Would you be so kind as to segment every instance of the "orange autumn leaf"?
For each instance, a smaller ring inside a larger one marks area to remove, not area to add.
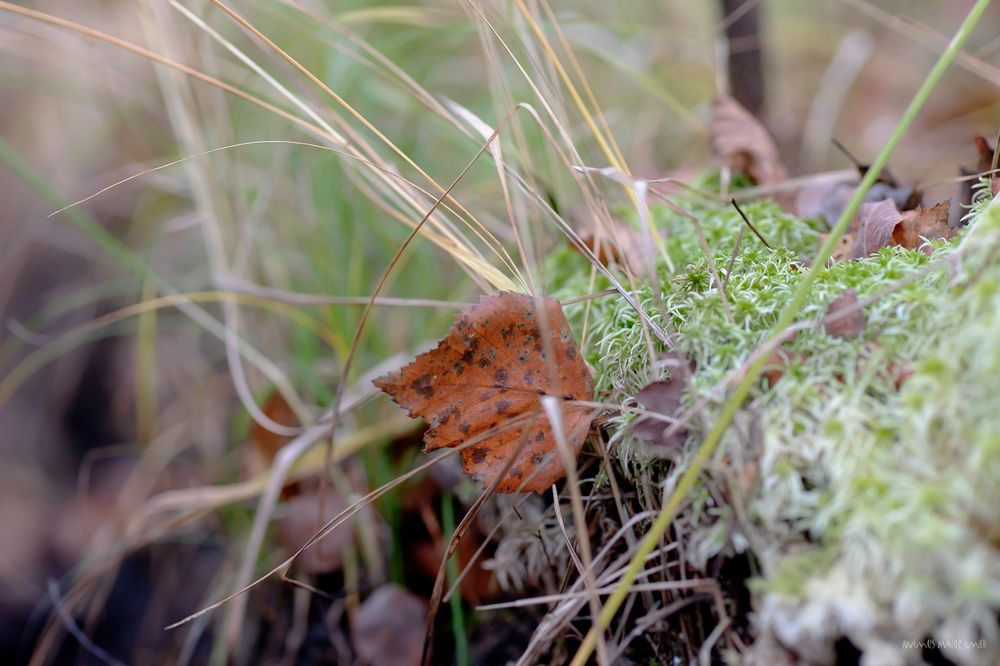
[[[459,314],[449,333],[434,349],[416,357],[412,363],[373,382],[413,417],[423,417],[430,426],[424,436],[427,451],[457,446],[480,435],[483,440],[461,451],[464,470],[487,486],[499,476],[508,460],[522,447],[511,467],[496,488],[498,492],[544,491],[565,474],[549,421],[542,413],[540,399],[547,394],[567,400],[592,400],[594,390],[591,375],[578,350],[558,300],[544,297],[544,320],[537,315],[535,297],[511,292],[489,295]],[[564,429],[568,443],[578,454],[592,421],[591,409],[570,404],[563,407]],[[548,334],[550,345],[545,344],[542,335]]]

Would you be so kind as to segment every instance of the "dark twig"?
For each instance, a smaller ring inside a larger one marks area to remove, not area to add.
[[[773,251],[774,249],[753,225],[744,213],[735,199],[733,197],[730,202],[734,207],[748,227],[767,248]]]

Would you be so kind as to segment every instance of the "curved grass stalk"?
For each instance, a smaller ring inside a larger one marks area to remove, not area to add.
[[[767,356],[761,355],[749,368],[743,379],[726,402],[718,419],[708,433],[632,559],[621,581],[605,605],[597,621],[588,633],[571,663],[575,666],[582,666],[591,655],[596,645],[598,634],[607,628],[621,606],[644,564],[645,558],[662,539],[681,505],[718,445],[733,418],[742,405],[767,362]],[[845,233],[867,193],[885,167],[890,156],[918,114],[988,7],[990,0],[978,0],[969,13],[911,101],[890,138],[863,179],[789,302],[780,315],[769,336],[769,340],[779,337],[794,320],[807,298],[813,283],[825,267],[841,237]]]

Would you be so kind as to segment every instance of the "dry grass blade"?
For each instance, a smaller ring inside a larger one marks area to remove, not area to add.
[[[99,31],[68,20],[7,2],[0,1],[0,9],[25,16],[41,22],[57,26],[112,45],[128,51],[208,84],[262,108],[291,122],[312,134],[336,142],[336,137],[328,134],[322,129],[270,103],[195,69],[139,46]]]

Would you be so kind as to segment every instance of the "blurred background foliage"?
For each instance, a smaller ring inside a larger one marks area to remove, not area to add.
[[[184,292],[218,323],[227,318],[220,291],[235,281],[318,297],[366,297],[410,231],[393,199],[351,159],[298,142],[323,143],[283,117],[94,37],[0,7],[0,449],[0,660],[29,655],[51,616],[50,578],[68,584],[82,574],[101,582],[88,593],[111,602],[89,616],[95,642],[136,656],[196,654],[197,635],[164,633],[160,628],[229,590],[253,516],[253,501],[206,514],[201,528],[162,532],[115,577],[104,570],[144,501],[166,490],[239,482],[256,470],[246,451],[251,421],[233,383],[225,343],[185,309],[155,306],[154,298]],[[232,7],[345,100],[414,163],[446,188],[475,154],[483,138],[443,109],[450,99],[494,128],[508,111],[506,100],[556,106],[566,132],[590,167],[608,164],[554,70],[514,3],[248,0]],[[762,117],[798,174],[851,166],[829,141],[837,137],[863,162],[877,154],[904,106],[971,2],[762,0],[759,4],[767,91]],[[715,3],[574,1],[551,6],[631,172],[652,178],[711,167],[707,138],[709,103],[719,86],[724,20]],[[975,162],[973,135],[994,133],[1000,113],[1000,7],[992,7],[969,44],[969,57],[954,67],[891,162],[895,176],[906,182],[938,182]],[[244,294],[236,319],[239,336],[286,377],[312,419],[329,407],[362,310],[358,304],[316,305],[271,298]],[[82,0],[21,5],[138,45],[302,115],[210,34],[165,1]],[[359,133],[402,178],[428,185],[362,123],[208,1],[182,4],[264,68],[325,120]],[[488,280],[421,236],[405,251],[381,294],[399,298],[469,302],[491,286]],[[455,310],[448,307],[378,307],[359,341],[351,385],[393,356],[409,354],[444,334]],[[589,213],[574,182],[537,127],[520,114],[521,139],[504,133],[501,145],[566,218],[581,224]],[[480,158],[453,193],[513,253],[515,242],[494,165]],[[370,438],[355,492],[387,480],[413,464],[384,443],[410,427],[396,420]],[[531,210],[519,212],[532,227],[537,259],[563,240]],[[129,180],[63,214],[48,214],[134,174],[224,146],[232,146]],[[352,413],[344,427],[357,432],[393,413],[381,402]],[[274,385],[269,376],[247,364],[246,386],[256,404],[264,404]],[[378,506],[392,534],[402,540],[395,499]],[[503,47],[504,43],[546,88],[533,92]],[[280,548],[264,551],[260,570],[281,560]],[[548,5],[527,3],[546,26]],[[51,646],[49,655],[73,655],[76,648]],[[946,185],[931,187],[932,198],[951,194]],[[504,42],[487,33],[480,11]]]

